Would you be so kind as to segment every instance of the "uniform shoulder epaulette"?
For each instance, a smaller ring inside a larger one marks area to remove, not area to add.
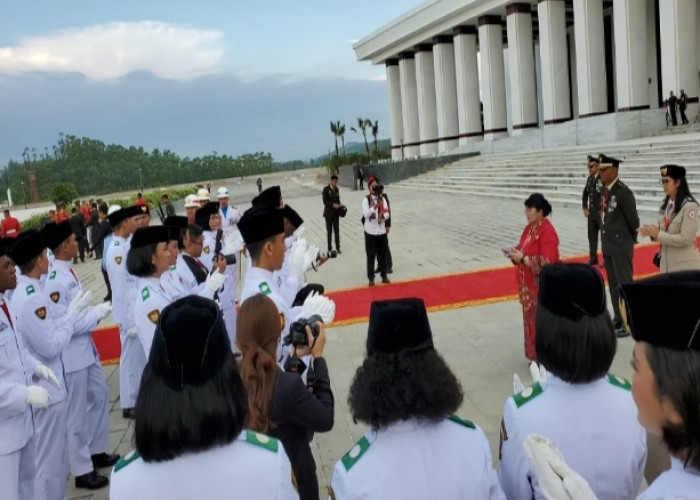
[[[515,403],[518,408],[522,406],[535,398],[539,395],[543,393],[543,386],[538,382],[531,386],[524,389],[520,392],[514,395],[513,399]]]
[[[274,452],[277,452],[279,448],[279,443],[277,439],[251,430],[246,430],[246,440],[247,442]]]
[[[474,423],[468,420],[464,419],[461,418],[454,414],[451,414],[448,418],[449,420],[465,427],[471,428],[472,429],[476,429],[476,427]]]
[[[27,295],[28,296],[32,294],[36,291],[33,285],[31,285],[31,284],[27,286],[25,290]]]
[[[150,299],[150,292],[148,288],[149,287],[144,287],[141,292],[142,301],[144,301],[145,302],[149,297]]]
[[[270,295],[272,291],[269,285],[266,281],[264,281],[259,284],[259,288],[260,292],[264,295]]]
[[[120,458],[117,462],[114,467],[114,471],[115,473],[122,469],[134,461],[141,457],[137,450],[132,450],[124,456]]]
[[[173,266],[170,266],[169,270],[172,271],[176,271],[176,265],[171,265]]]
[[[355,445],[351,450],[342,457],[341,461],[346,471],[349,471],[359,460],[363,455],[370,447],[370,442],[364,435]]]
[[[613,374],[608,373],[606,377],[609,383],[613,385],[631,392],[632,385],[628,380]]]
[[[48,279],[51,280],[55,279],[57,272],[56,274],[56,270],[53,270],[49,275]]]

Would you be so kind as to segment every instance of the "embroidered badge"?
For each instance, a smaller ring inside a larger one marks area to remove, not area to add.
[[[115,256],[115,258],[114,259],[118,266],[119,265],[120,265],[122,261],[122,257],[120,256]]]
[[[259,284],[259,288],[260,292],[264,295],[268,295],[272,292],[270,287],[266,281],[264,281]]]
[[[56,275],[56,271],[55,270],[53,271],[49,274],[49,278],[47,279],[51,280],[55,279]]]
[[[31,294],[35,293],[35,287],[34,289],[33,285],[28,285],[26,288],[26,292],[27,296],[31,295]]]
[[[141,205],[141,209],[142,213],[146,213],[148,209],[147,206],[143,205],[142,207]]]
[[[149,297],[150,299],[150,292],[148,288],[146,287],[145,286],[142,290],[141,294],[142,298],[142,301],[146,301]]]
[[[694,210],[690,210],[688,213],[688,217],[691,219],[695,219],[696,217],[696,212]]]
[[[156,309],[154,309],[148,313],[148,317],[150,321],[154,324],[157,324],[159,320],[160,316],[160,311]]]
[[[362,437],[357,443],[346,455],[342,457],[341,461],[347,471],[349,471],[368,449],[370,446],[370,444],[366,437]]]
[[[44,320],[46,317],[46,309],[45,307],[41,307],[37,309],[36,308],[35,313],[36,315],[39,319]]]
[[[50,299],[55,303],[57,303],[59,301],[60,297],[60,293],[58,292],[52,292],[50,295]]]
[[[608,373],[607,376],[608,381],[613,385],[628,391],[631,391],[631,383],[627,380],[614,374]]]
[[[277,452],[279,448],[279,443],[277,439],[260,433],[248,430],[246,432],[246,441],[251,444],[257,445],[270,451]]]
[[[120,245],[119,242],[120,241],[113,241],[112,244],[117,247]]]
[[[203,252],[207,254],[207,256],[210,252],[210,248],[208,245],[203,248]]]
[[[139,453],[135,450],[130,451],[132,452],[127,453],[124,457],[120,458],[114,468],[115,473],[131,463],[140,457]]]

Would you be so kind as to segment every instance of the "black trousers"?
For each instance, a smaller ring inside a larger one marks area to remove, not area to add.
[[[604,265],[608,278],[610,294],[614,313],[613,323],[616,328],[622,325],[622,318],[620,313],[619,300],[619,293],[618,286],[622,284],[631,283],[633,280],[633,270],[632,257],[623,255],[612,255],[604,253]]]
[[[79,258],[81,262],[84,262],[85,258],[85,254],[88,249],[88,244],[87,239],[88,238],[84,237],[82,238],[77,240],[79,252]],[[73,260],[75,261],[73,262],[77,262],[77,258]]]
[[[374,265],[375,259],[378,261],[380,274],[383,279],[387,277],[387,264],[386,257],[388,245],[387,234],[379,235],[371,235],[365,232],[364,234],[365,238],[366,262],[367,276],[370,281],[374,280],[375,272]]]
[[[588,230],[589,252],[589,256],[591,261],[597,261],[598,242],[601,228],[601,221],[600,216],[595,216],[591,214],[588,218]]]
[[[105,300],[111,300],[112,294],[111,286],[108,275],[106,271],[102,266],[101,270],[103,277],[107,290],[107,296],[105,296],[109,298]]]
[[[683,108],[679,108],[682,121],[683,124],[685,124],[689,123],[685,113],[685,109]]]
[[[674,125],[674,126],[678,124],[677,121],[676,109],[671,109],[671,115],[672,125]]]
[[[388,243],[388,234],[387,237],[386,258],[387,271],[392,270],[393,270],[393,260],[389,244]],[[377,263],[377,269],[379,268]]]
[[[325,217],[326,222],[327,236],[327,246],[329,253],[332,249],[331,243],[332,241],[332,232],[335,231],[335,244],[336,250],[340,250],[339,222],[339,216],[332,217]]]
[[[362,190],[364,189],[364,185],[363,184],[364,180],[363,177],[358,176],[359,185],[359,189]]]

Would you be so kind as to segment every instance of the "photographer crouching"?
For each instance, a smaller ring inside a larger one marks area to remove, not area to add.
[[[240,371],[248,393],[248,428],[279,438],[291,462],[294,479],[301,500],[318,500],[318,483],[315,464],[310,445],[314,432],[326,432],[332,430],[334,419],[334,401],[326,360],[322,357],[326,339],[322,316],[331,321],[327,314],[313,315],[290,324],[290,334],[285,339],[285,345],[291,344],[291,354],[288,361],[288,369],[297,371],[283,371],[275,360],[281,331],[280,315],[273,301],[264,294],[256,294],[244,301],[240,309],[237,320],[237,343],[242,355]],[[299,359],[311,355],[307,366]],[[301,376],[306,371],[306,384]]]
[[[375,271],[374,266],[375,258],[378,262],[380,275],[383,283],[390,283],[387,274],[387,260],[388,244],[386,224],[390,217],[388,201],[383,193],[384,186],[378,182],[372,175],[367,182],[369,193],[362,201],[362,207],[365,242],[367,274],[370,286],[374,286]]]

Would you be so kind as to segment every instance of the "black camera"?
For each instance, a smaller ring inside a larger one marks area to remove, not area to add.
[[[215,251],[212,260],[215,261],[222,256],[226,259],[226,265],[232,265],[236,263],[236,258],[235,254],[228,254],[226,255],[222,254],[223,241],[223,231],[218,229],[215,242]]]
[[[383,193],[384,187],[384,185],[378,182],[377,182],[374,187],[373,190],[375,192],[378,194],[379,194]]]
[[[322,322],[322,318],[318,315],[313,315],[308,318],[299,320],[291,323],[289,333],[288,335],[283,338],[284,345],[304,346],[308,345],[308,339],[306,331],[306,326],[309,326],[313,336],[315,339],[320,333],[319,328],[314,324],[318,322]]]

